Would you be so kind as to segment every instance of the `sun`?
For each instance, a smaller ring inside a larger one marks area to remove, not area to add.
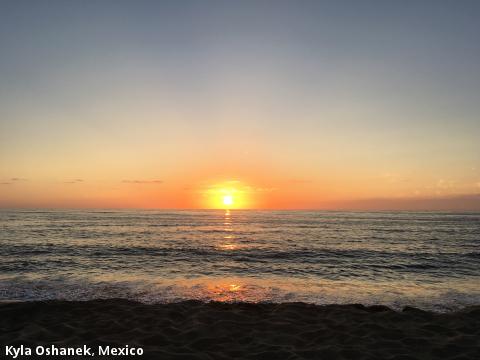
[[[229,206],[233,205],[233,196],[231,195],[224,195],[223,198],[223,204],[227,206]]]
[[[215,183],[200,191],[204,200],[203,205],[205,208],[212,209],[246,209],[250,207],[252,203],[250,197],[251,187],[244,184],[237,180],[233,180],[229,181],[225,181],[221,183]]]

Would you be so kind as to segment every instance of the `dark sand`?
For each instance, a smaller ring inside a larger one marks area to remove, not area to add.
[[[300,303],[282,304],[250,304],[204,303],[193,301],[171,304],[148,305],[122,300],[98,300],[85,302],[65,302],[61,301],[0,304],[0,341],[2,358],[5,345],[24,345],[33,347],[40,344],[55,344],[59,346],[88,345],[95,349],[100,345],[143,347],[145,354],[138,359],[362,359],[480,359],[480,307],[472,307],[459,312],[443,314],[424,312],[410,307],[399,313],[382,306],[366,307],[360,305],[332,306],[317,306]]]

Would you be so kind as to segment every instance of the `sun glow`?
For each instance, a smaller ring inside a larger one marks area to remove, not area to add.
[[[232,180],[208,186],[202,191],[203,195],[204,206],[207,208],[220,209],[244,209],[252,206],[251,191],[251,187],[246,185],[239,181],[235,180]]]
[[[226,195],[224,196],[223,197],[223,204],[227,206],[229,206],[233,205],[234,202],[233,197],[232,195]]]

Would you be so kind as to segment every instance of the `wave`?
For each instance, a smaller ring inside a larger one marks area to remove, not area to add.
[[[439,287],[425,287],[423,296],[413,296],[405,285],[389,286],[385,283],[376,285],[342,282],[327,282],[314,287],[298,284],[294,288],[267,281],[259,282],[245,280],[241,283],[231,284],[231,281],[224,281],[214,278],[199,278],[188,283],[136,281],[94,281],[86,279],[75,279],[63,278],[34,280],[17,277],[9,280],[0,280],[0,300],[12,300],[31,301],[60,299],[65,300],[83,300],[120,298],[138,301],[145,303],[167,303],[193,299],[204,301],[250,302],[259,303],[271,302],[275,303],[290,302],[302,302],[318,304],[343,304],[360,303],[366,305],[386,305],[395,309],[411,306],[434,311],[452,311],[480,303],[480,289],[474,292],[467,292],[457,289],[446,290]]]

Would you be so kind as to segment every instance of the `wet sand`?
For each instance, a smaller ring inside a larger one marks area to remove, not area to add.
[[[205,303],[191,301],[169,304],[147,305],[131,301],[114,299],[79,302],[54,301],[40,302],[0,303],[0,335],[1,355],[5,354],[5,345],[34,347],[42,344],[60,347],[88,345],[95,351],[99,346],[143,348],[144,354],[127,358],[150,359],[284,359],[393,359],[397,360],[420,359],[480,359],[480,306],[472,307],[453,313],[432,313],[406,307],[401,313],[382,306],[365,307],[361,305],[335,305],[321,306],[299,303],[274,304],[220,303]],[[114,358],[96,355],[83,358]]]

